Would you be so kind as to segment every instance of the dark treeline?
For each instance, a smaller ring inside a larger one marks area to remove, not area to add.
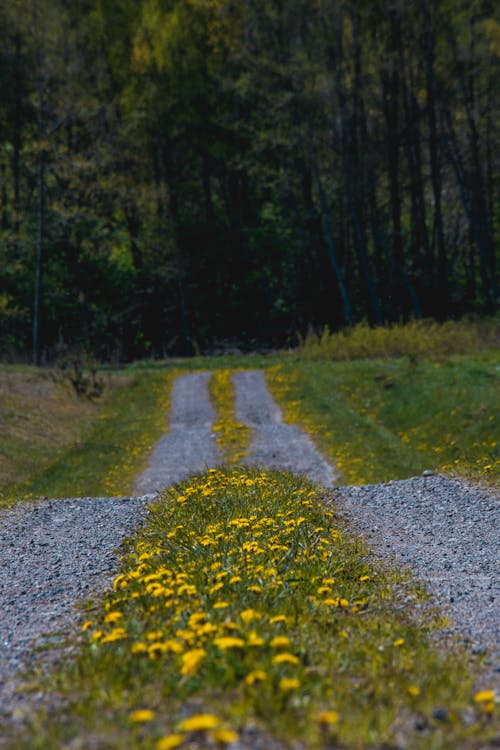
[[[485,0],[87,0],[0,0],[0,354],[30,354],[33,346],[37,361],[78,346],[104,359],[207,350],[220,340],[263,346],[285,345],[312,326],[337,328],[365,320],[375,323],[421,317],[443,318],[494,312],[499,299],[497,267],[500,196],[498,180],[498,69],[500,26],[497,3]]]

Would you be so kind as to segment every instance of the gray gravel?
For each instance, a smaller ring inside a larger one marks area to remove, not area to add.
[[[245,463],[251,465],[260,465],[288,471],[304,476],[326,487],[332,487],[336,478],[333,469],[320,454],[309,437],[297,427],[284,423],[282,413],[269,391],[263,371],[236,372],[233,377],[236,402],[236,419],[250,426],[254,430],[252,445]]]
[[[75,603],[105,589],[109,585],[118,562],[115,551],[126,535],[136,527],[148,497],[131,498],[87,498],[44,501],[36,504],[19,505],[0,514],[0,715],[12,711],[19,702],[14,700],[13,692],[17,685],[16,672],[27,664],[35,647],[58,643],[57,633],[74,624],[78,618]]]
[[[473,652],[486,652],[485,666],[490,680],[500,687],[500,552],[499,497],[490,490],[477,488],[461,481],[441,476],[428,476],[381,484],[339,488],[334,499],[346,511],[352,526],[364,536],[374,552],[391,557],[412,570],[432,595],[432,600],[450,620],[450,626],[444,631],[458,636],[460,640],[467,642]]]
[[[174,384],[171,400],[171,412],[169,422],[169,432],[160,439],[151,456],[148,467],[136,483],[134,490],[139,494],[151,493],[172,485],[186,478],[193,473],[214,467],[221,463],[221,459],[212,430],[215,414],[210,402],[207,385],[211,373],[203,372],[178,377]]]

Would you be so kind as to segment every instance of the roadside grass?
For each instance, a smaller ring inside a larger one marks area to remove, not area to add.
[[[441,323],[430,320],[417,320],[402,324],[390,324],[372,327],[365,323],[332,334],[326,327],[320,335],[312,334],[307,335],[296,351],[296,356],[305,360],[332,360],[337,361],[376,358],[397,358],[407,356],[414,363],[423,359],[440,359],[460,354],[472,354],[500,347],[500,316],[471,321],[466,319]]]
[[[209,390],[211,401],[217,415],[213,428],[220,452],[226,464],[231,465],[239,463],[244,457],[251,441],[251,429],[246,425],[236,421],[234,407],[234,390],[232,382],[232,374],[238,370],[232,369],[222,369],[213,372],[209,381]]]
[[[165,492],[152,504],[148,521],[133,540],[109,595],[93,609],[83,627],[81,645],[52,674],[43,678],[53,710],[32,717],[32,727],[6,740],[6,748],[131,748],[151,749],[225,747],[249,737],[285,748],[298,739],[308,748],[373,749],[403,744],[407,749],[475,748],[494,736],[494,703],[488,690],[475,695],[465,655],[457,650],[442,654],[429,639],[432,621],[414,625],[409,604],[404,609],[393,593],[395,584],[410,586],[401,574],[370,562],[363,544],[343,526],[317,487],[290,475],[238,469],[211,470]]]
[[[340,471],[342,484],[374,483],[418,475],[427,469],[450,474],[458,474],[476,480],[486,480],[499,486],[500,478],[500,354],[499,350],[477,355],[456,356],[439,361],[421,360],[415,364],[405,358],[362,360],[346,362],[285,360],[266,371],[269,384],[287,419],[304,427],[317,442],[318,446]]]
[[[166,429],[171,381],[177,372],[173,369],[145,372],[115,371],[107,375],[107,385],[103,396],[95,401],[79,398],[62,385],[55,383],[50,372],[26,368],[5,367],[0,370],[0,406],[3,428],[0,438],[0,506],[6,507],[19,500],[30,500],[37,497],[100,496],[129,494],[135,478],[143,466],[154,443]]]

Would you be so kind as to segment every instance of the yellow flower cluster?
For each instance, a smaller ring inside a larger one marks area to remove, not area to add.
[[[209,386],[211,398],[218,415],[213,428],[216,435],[217,443],[225,462],[231,465],[241,462],[249,446],[251,433],[251,429],[246,425],[236,421],[234,410],[234,394],[232,382],[232,375],[235,370],[216,370],[212,375]]]
[[[312,655],[301,638],[300,618],[353,617],[364,605],[362,598],[350,602],[343,594],[339,576],[339,563],[332,552],[339,537],[332,512],[322,507],[315,487],[295,479],[293,492],[284,498],[282,478],[262,472],[223,471],[211,469],[203,476],[169,491],[151,512],[170,530],[155,538],[151,534],[138,543],[130,567],[114,579],[113,592],[101,622],[83,624],[94,649],[119,648],[124,658],[141,659],[143,664],[169,671],[178,686],[209,684],[237,687],[245,694],[261,691],[264,684],[271,695],[279,694],[285,703],[316,679],[311,668]],[[361,592],[365,583],[357,580]]]

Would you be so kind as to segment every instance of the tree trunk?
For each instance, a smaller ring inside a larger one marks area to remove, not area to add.
[[[318,192],[323,230],[328,252],[328,256],[338,284],[343,306],[344,314],[348,325],[351,326],[354,324],[352,309],[342,270],[337,257],[332,226],[326,199],[318,167],[314,159],[311,159],[311,168]]]
[[[43,141],[45,133],[43,88],[40,84],[38,96],[38,134],[40,146],[38,181],[38,226],[36,272],[34,310],[33,337],[33,358],[36,366],[40,366],[42,358],[42,347],[41,343],[42,325],[43,295],[44,252],[45,230],[45,145]]]
[[[441,161],[439,151],[439,137],[436,114],[437,108],[437,91],[434,68],[435,56],[435,43],[430,6],[431,0],[424,0],[424,52],[426,73],[427,111],[429,134],[429,152],[434,208],[434,229],[437,248],[437,282],[435,294],[436,304],[435,314],[444,319],[449,313],[450,309],[449,271],[445,244],[442,211],[442,188]]]

